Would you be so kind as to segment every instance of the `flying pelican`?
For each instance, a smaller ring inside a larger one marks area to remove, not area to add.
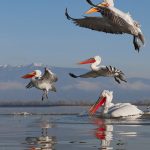
[[[34,87],[38,89],[43,90],[44,92],[42,96],[42,102],[45,98],[45,96],[48,100],[48,93],[49,91],[53,91],[56,92],[56,89],[53,83],[57,81],[58,80],[57,76],[53,73],[47,68],[45,68],[45,71],[43,75],[42,74],[40,70],[34,70],[34,71],[23,76],[21,77],[25,79],[31,78],[31,81],[27,84],[26,88],[30,88]]]
[[[86,73],[78,76],[73,74],[74,73],[69,73],[70,76],[74,78],[80,77],[81,78],[91,78],[89,77],[95,78],[100,76],[109,77],[114,77],[115,81],[119,83],[120,83],[120,80],[126,82],[127,82],[124,77],[123,75],[125,74],[120,70],[115,68],[116,67],[108,66],[104,66],[100,65],[101,61],[101,57],[99,56],[95,56],[95,57],[88,59],[79,63],[80,64],[88,64],[92,63],[91,66],[92,71]]]
[[[93,115],[97,110],[99,107],[103,106],[102,115],[105,117],[123,117],[136,116],[138,117],[142,115],[143,113],[144,112],[140,110],[137,108],[138,107],[129,103],[119,103],[115,104],[111,103],[113,98],[113,93],[112,91],[104,90],[101,94],[96,103],[90,108],[89,113],[89,114]]]
[[[103,2],[97,5],[95,5],[89,0],[86,1],[91,5],[95,7],[93,8],[92,8],[85,13],[88,14],[95,12],[98,12],[102,14],[102,17],[89,17],[85,16],[84,18],[76,19],[70,17],[67,11],[67,8],[65,14],[68,20],[71,20],[78,26],[102,32],[116,34],[121,34],[125,33],[133,35],[133,43],[136,51],[137,50],[139,52],[141,46],[141,42],[144,46],[144,37],[139,24],[134,20],[132,18],[129,13],[125,13],[118,9],[114,7],[114,3],[113,0],[106,0]]]

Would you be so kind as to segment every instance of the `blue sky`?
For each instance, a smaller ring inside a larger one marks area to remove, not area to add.
[[[63,67],[84,67],[76,65],[77,62],[96,55],[100,55],[102,58],[102,64],[115,66],[125,72],[130,77],[132,76],[150,78],[150,66],[149,68],[150,60],[150,46],[149,42],[150,38],[150,21],[148,15],[150,12],[149,8],[150,4],[150,1],[146,0],[139,1],[135,0],[116,0],[116,7],[117,7],[125,12],[129,11],[133,18],[141,23],[143,32],[145,36],[146,42],[145,46],[141,50],[139,54],[134,50],[132,42],[132,36],[128,35],[114,35],[97,32],[75,26],[74,24],[67,20],[64,14],[66,6],[71,16],[78,18],[84,16],[84,12],[90,7],[85,0],[20,0],[0,0],[0,49],[1,53],[0,58],[0,64],[10,64],[14,65],[27,64],[34,62],[38,62],[49,65]],[[101,1],[95,0],[93,2],[97,3]]]

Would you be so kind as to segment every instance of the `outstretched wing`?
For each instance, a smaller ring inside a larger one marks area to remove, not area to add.
[[[96,73],[98,72],[92,71],[90,71],[86,73],[79,76],[79,77],[84,78],[95,78],[99,76],[100,75]]]
[[[45,68],[45,71],[43,75],[40,79],[41,80],[45,80],[51,83],[54,82],[56,82],[58,79],[56,75],[49,70],[50,69]]]
[[[123,78],[124,73],[120,70],[115,68],[116,67],[109,66],[105,66],[101,67],[98,71],[93,71],[93,70],[84,74],[83,74],[77,77],[86,78],[91,78],[89,77],[95,78],[101,76],[108,77],[112,77],[116,76],[120,78],[121,76],[122,78],[120,79],[124,79]]]
[[[113,73],[106,67],[102,68],[101,69],[97,71],[93,71],[93,70],[79,76],[79,77],[84,78],[94,78],[102,76],[113,76]]]
[[[70,17],[67,11],[67,10],[66,8],[66,12],[65,14],[68,19],[73,21],[76,25],[82,27],[87,28],[98,31],[109,33],[117,34],[121,34],[123,33],[122,29],[118,26],[112,23],[107,18],[99,17],[86,17],[78,19],[73,19],[75,18]]]

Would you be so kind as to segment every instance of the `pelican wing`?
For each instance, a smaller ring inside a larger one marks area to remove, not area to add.
[[[78,77],[85,78],[91,78],[89,77],[95,78],[101,76],[107,77],[111,77],[115,76],[116,72],[118,75],[118,73],[123,74],[122,72],[114,67],[110,66],[105,66],[101,67],[98,71],[93,71],[93,70],[84,74],[83,74]]]
[[[110,108],[108,113],[111,114],[112,117],[124,117],[138,115],[142,115],[143,114],[143,110],[142,112],[141,110],[137,108],[138,107],[129,103],[118,103],[120,104],[116,104],[111,108]]]
[[[90,77],[95,78],[101,76],[111,76],[112,74],[107,68],[103,68],[97,71],[93,71],[93,70],[84,74],[83,74],[78,77],[85,78],[92,78]]]
[[[31,80],[26,86],[26,88],[30,88],[34,87],[34,84]]]
[[[90,71],[86,73],[79,76],[79,77],[84,78],[92,78],[90,77],[95,78],[99,76],[96,71]]]
[[[103,17],[108,19],[113,26],[113,27],[116,26],[123,30],[125,28],[131,28],[133,27],[129,24],[128,20],[132,20],[133,22],[133,20],[130,15],[126,14],[123,12],[117,9],[110,9],[106,8],[108,9],[103,9],[103,11],[101,13]]]
[[[114,24],[106,18],[98,17],[86,17],[78,19],[73,19],[75,18],[70,17],[66,9],[66,13],[65,13],[68,19],[71,20],[77,25],[81,27],[88,28],[93,30],[100,31],[108,33],[118,34],[122,34],[123,32],[121,27]]]
[[[46,68],[45,67],[45,71],[43,75],[43,76],[39,79],[43,81],[44,80],[45,80],[51,83],[54,82],[56,82],[58,79],[56,75]]]

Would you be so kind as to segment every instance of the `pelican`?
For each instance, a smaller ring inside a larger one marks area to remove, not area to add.
[[[71,20],[78,26],[91,29],[97,31],[108,33],[117,34],[121,34],[126,33],[132,35],[133,35],[133,42],[135,50],[139,51],[142,44],[144,45],[144,36],[142,32],[139,24],[137,21],[133,20],[129,13],[125,13],[115,7],[114,8],[114,4],[113,0],[103,0],[105,1],[97,5],[95,5],[89,0],[86,1],[91,5],[95,7],[93,8],[92,8],[85,13],[87,14],[91,14],[89,13],[97,12],[101,13],[102,17],[89,17],[85,16],[84,18],[76,19],[70,17],[67,11],[67,8],[65,14],[68,20]]]
[[[88,59],[79,63],[80,64],[88,64],[92,63],[91,66],[92,71],[90,71],[84,74],[78,76],[72,73],[69,73],[70,76],[74,78],[79,78],[77,77],[84,78],[91,78],[89,77],[95,78],[100,76],[109,77],[114,77],[115,81],[119,83],[120,83],[120,80],[126,82],[127,82],[124,77],[123,75],[125,74],[120,70],[115,68],[116,67],[108,66],[104,66],[100,65],[101,61],[101,57],[99,56],[95,56],[95,57]]]
[[[23,76],[22,77],[22,78],[27,79],[31,78],[31,81],[27,84],[26,88],[30,88],[34,87],[38,89],[43,90],[44,92],[42,96],[42,102],[46,97],[48,100],[48,92],[51,91],[57,92],[56,91],[56,87],[55,89],[54,82],[56,82],[58,80],[57,76],[53,73],[47,68],[45,68],[45,71],[43,75],[42,74],[40,70],[34,70],[34,71]]]
[[[102,112],[102,116],[107,117],[113,118],[122,117],[127,117],[136,116],[138,117],[142,115],[143,113],[144,112],[140,110],[137,108],[138,107],[129,103],[119,103],[115,104],[111,103],[113,98],[113,93],[112,91],[104,90],[101,94],[96,103],[90,108],[89,113],[89,114],[93,115],[97,110],[98,108],[102,106],[103,107]]]

